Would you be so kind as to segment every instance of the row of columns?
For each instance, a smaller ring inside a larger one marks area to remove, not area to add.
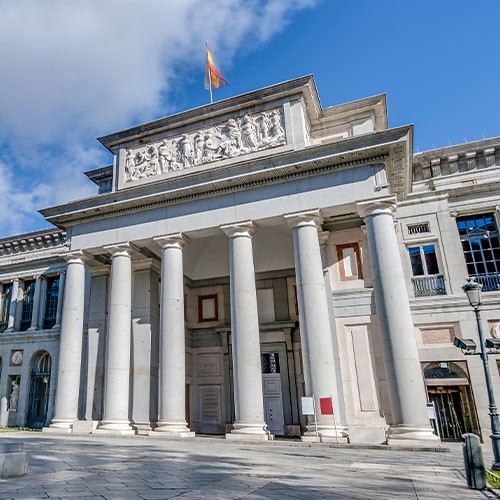
[[[32,312],[31,323],[28,329],[30,331],[43,329],[44,313],[45,303],[43,299],[46,294],[47,288],[47,281],[45,276],[37,275],[35,278],[35,289]],[[6,332],[12,332],[19,328],[21,318],[23,303],[23,296],[24,292],[22,284],[20,280],[16,278],[12,281],[11,300],[8,313],[7,328]],[[59,285],[58,300],[56,314],[56,321],[53,327],[55,329],[60,327],[62,311],[62,300],[64,285],[65,272],[59,273]]]
[[[392,216],[393,198],[357,204],[359,213],[365,219],[372,266],[377,313],[380,321],[393,421],[389,437],[394,440],[434,440],[426,412],[425,394],[413,329],[411,314]],[[227,439],[270,439],[264,418],[260,353],[260,343],[252,243],[252,237],[257,228],[252,221],[220,226],[229,239],[231,314],[235,417],[234,427]],[[336,374],[328,307],[318,234],[322,221],[320,211],[316,210],[284,216],[293,233],[298,303],[306,395],[318,398],[336,394]],[[152,432],[158,435],[190,436],[185,413],[185,345],[183,267],[182,249],[190,241],[181,232],[154,239],[162,248],[160,323],[160,379],[158,427]],[[131,319],[131,257],[134,250],[132,243],[124,243],[105,248],[112,254],[107,355],[105,371],[104,415],[99,429],[104,432],[134,433],[128,416]],[[51,427],[70,428],[77,416],[82,340],[84,295],[84,251],[68,254],[67,287],[72,291],[65,298],[61,334],[61,348],[55,414]],[[331,416],[317,415],[318,430],[322,440],[329,441],[345,435],[343,428],[335,429]],[[309,421],[305,438],[315,433],[314,425]]]

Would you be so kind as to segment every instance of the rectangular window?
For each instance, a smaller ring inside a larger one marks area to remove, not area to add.
[[[362,270],[359,246],[357,242],[352,243],[337,245],[337,256],[339,264],[339,268],[340,280],[343,281],[362,279]]]
[[[412,271],[412,275],[415,276],[434,275],[439,274],[439,270],[435,248],[435,245],[428,245],[409,247],[408,249]]]
[[[24,290],[22,306],[22,313],[21,318],[20,331],[26,331],[30,327],[31,323],[32,316],[33,310],[33,305],[35,290],[35,281],[24,281]]]
[[[500,246],[499,235],[495,219],[494,214],[490,213],[467,216],[457,218],[456,221],[462,245],[465,260],[469,276],[474,277],[478,282],[482,284],[484,291],[500,290]]]
[[[218,298],[217,293],[213,295],[199,296],[198,299],[198,321],[201,322],[214,321],[218,321]]]
[[[45,309],[43,325],[43,329],[50,329],[56,324],[57,307],[59,291],[59,276],[53,277],[47,279],[47,287],[45,305]]]

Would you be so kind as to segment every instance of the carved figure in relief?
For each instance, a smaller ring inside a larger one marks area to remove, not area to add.
[[[224,136],[219,146],[218,150],[217,155],[221,157],[228,157],[233,156],[237,154],[242,150],[242,146],[241,133],[238,125],[234,119],[229,119],[226,125],[222,130]]]
[[[158,148],[158,152],[159,164],[161,173],[165,173],[170,170],[171,156],[166,139],[164,139]],[[170,161],[168,160],[170,155]]]
[[[127,181],[133,180],[137,179],[135,175],[136,173],[134,157],[133,153],[129,150],[126,155],[126,163],[125,168]]]
[[[272,143],[278,143],[283,140],[285,135],[283,127],[281,121],[281,116],[279,110],[273,110],[270,114],[270,135],[272,139]]]
[[[194,164],[197,165],[202,164],[203,160],[204,137],[201,131],[199,131],[194,137]]]
[[[269,138],[269,123],[267,115],[264,113],[260,115],[260,116],[257,123],[258,124],[258,128],[259,138],[260,142],[265,144],[268,142]]]
[[[188,168],[193,166],[194,161],[194,157],[193,150],[191,142],[184,133],[179,140],[177,147],[179,153],[181,164],[180,168]]]
[[[231,118],[225,123],[200,130],[193,134],[184,134],[172,140],[165,139],[156,143],[127,151],[125,165],[125,176],[127,182],[184,169],[225,158],[232,157],[269,147],[274,147],[285,142],[285,133],[283,128],[281,111],[277,109],[271,111],[247,114],[241,118]]]
[[[218,146],[215,144],[213,135],[210,129],[206,129],[204,136],[203,152],[202,161],[205,162],[209,162],[214,160],[217,154]]]
[[[9,407],[11,409],[17,409],[18,405],[19,393],[19,385],[16,380],[12,380],[12,391],[10,396]]]
[[[248,151],[252,151],[258,148],[257,129],[256,124],[254,120],[251,115],[248,114],[244,116],[242,121],[241,132],[243,147]]]

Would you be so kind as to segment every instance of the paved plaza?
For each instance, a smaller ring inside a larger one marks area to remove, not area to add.
[[[236,444],[201,438],[193,442],[177,442],[135,438],[92,438],[58,437],[29,433],[11,433],[2,435],[3,440],[23,442],[30,456],[28,476],[0,481],[0,499],[54,498],[123,500],[192,499],[317,499],[451,499],[498,498],[494,493],[469,490],[466,486],[460,446],[453,446],[451,452],[443,453],[337,448],[318,446],[308,447],[278,443],[271,445]]]

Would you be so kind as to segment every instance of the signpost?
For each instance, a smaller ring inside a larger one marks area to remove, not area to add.
[[[318,433],[316,413],[315,400],[314,395],[311,397],[301,397],[301,401],[302,413],[305,416],[314,416],[314,420],[316,437],[318,440]]]
[[[324,415],[332,415],[334,423],[336,442],[338,445],[338,438],[336,422],[334,413],[333,398],[330,394],[330,397],[324,398],[320,398],[320,404],[321,414]]]

